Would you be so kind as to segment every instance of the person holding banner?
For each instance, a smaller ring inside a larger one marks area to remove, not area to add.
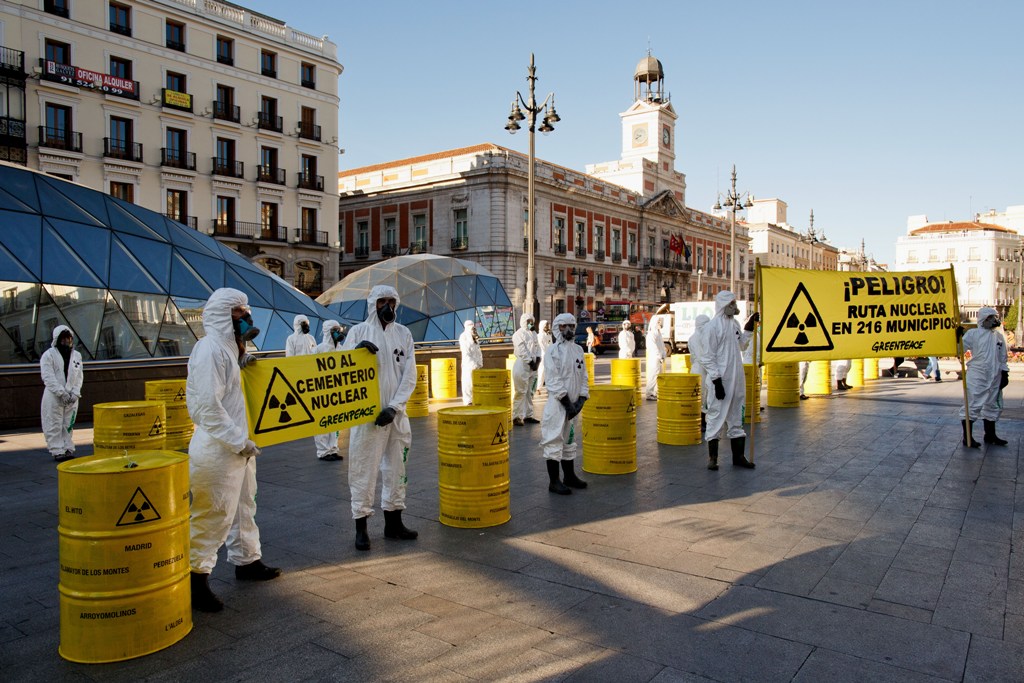
[[[345,338],[345,331],[337,320],[327,320],[323,322],[322,333],[322,341],[316,348],[317,354],[340,351]],[[339,431],[335,431],[325,434],[318,434],[314,436],[317,458],[324,461],[339,461],[343,459],[338,449],[338,443]]]
[[[742,425],[745,400],[745,380],[742,359],[742,350],[750,343],[754,328],[761,317],[755,312],[747,321],[742,331],[734,318],[740,312],[734,294],[726,289],[716,295],[716,315],[707,325],[699,360],[703,368],[703,390],[707,398],[707,416],[706,431],[709,453],[708,469],[718,470],[718,441],[723,432],[731,441],[733,466],[752,469],[756,466],[744,457],[746,433]]]
[[[650,321],[646,341],[646,379],[645,396],[647,400],[658,400],[657,379],[661,372],[666,353],[661,327],[661,317],[655,317]]]
[[[971,354],[966,377],[967,399],[971,416],[966,415],[966,406],[961,408],[960,413],[962,424],[964,445],[973,448],[977,448],[981,445],[973,439],[972,423],[980,416],[984,425],[984,443],[1003,446],[1009,442],[996,436],[996,423],[1000,417],[1002,404],[1002,391],[1009,383],[1009,372],[1005,339],[998,329],[1000,321],[997,311],[990,307],[982,307],[978,312],[978,327],[963,333],[963,327],[957,327],[957,335],[962,337],[964,355]]]
[[[205,335],[197,341],[189,357],[186,387],[186,406],[195,427],[189,446],[189,464],[191,491],[191,532],[190,555],[192,607],[205,612],[220,612],[224,605],[209,587],[208,578],[216,563],[219,548],[227,543],[227,561],[235,566],[235,579],[262,581],[279,577],[282,570],[262,564],[259,530],[255,522],[256,504],[256,458],[261,451],[248,437],[246,411],[241,384],[239,363],[246,352],[241,340],[256,329],[242,324],[243,320],[250,320],[246,293],[230,288],[221,288],[212,293],[201,313]]]
[[[548,396],[544,407],[540,442],[549,477],[549,491],[561,495],[570,495],[573,489],[587,489],[587,483],[578,478],[574,470],[574,462],[582,434],[580,413],[589,395],[588,376],[582,350],[575,342],[576,320],[572,314],[562,312],[553,319],[553,327],[557,334],[556,342],[549,348],[544,360],[548,382]]]
[[[462,356],[462,396],[463,404],[467,406],[473,404],[473,370],[483,368],[483,359],[474,320],[465,320],[464,329],[459,338],[459,343]]]
[[[512,336],[513,348],[516,359],[512,373],[514,393],[513,410],[513,425],[522,427],[525,423],[536,424],[541,422],[534,417],[533,396],[536,389],[537,371],[541,361],[541,349],[534,327],[534,316],[529,313],[522,313],[520,320],[520,327]]]
[[[309,355],[317,353],[317,343],[314,337],[309,334],[310,328],[308,319],[305,315],[299,314],[293,318],[293,325],[294,333],[286,339],[285,357],[304,355]]]
[[[405,507],[407,479],[405,465],[411,441],[411,429],[405,406],[415,388],[417,377],[414,343],[411,332],[395,320],[399,299],[397,289],[387,285],[374,285],[367,299],[367,320],[352,327],[343,345],[343,351],[364,348],[377,355],[377,372],[381,410],[373,424],[356,424],[351,431],[349,453],[349,482],[352,514],[356,525],[355,548],[362,551],[371,549],[366,520],[372,515],[378,471],[382,478],[381,505],[385,519],[384,537],[410,541],[418,537],[418,532],[404,527],[401,514]]]

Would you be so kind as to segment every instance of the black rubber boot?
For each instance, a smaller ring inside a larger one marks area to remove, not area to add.
[[[984,430],[984,435],[983,439],[984,443],[989,444],[1004,446],[1008,444],[1008,441],[1000,438],[996,435],[995,429],[996,421],[988,420],[983,420]]]
[[[707,469],[712,470],[719,470],[718,461],[718,453],[719,439],[711,439],[707,441],[708,445],[709,459]]]
[[[755,468],[755,464],[747,461],[744,455],[745,447],[745,437],[730,438],[732,453],[732,463],[734,467],[738,467],[750,469]]]
[[[974,440],[972,432],[973,422],[974,421],[962,420],[963,434],[963,444],[971,448],[979,448],[981,444]]]
[[[193,608],[203,612],[214,613],[222,611],[224,607],[223,602],[213,593],[208,584],[208,580],[209,574],[193,572],[191,574],[191,602]]]
[[[574,470],[574,460],[561,460],[561,467],[563,474],[563,480],[565,485],[571,488],[580,489],[587,489],[588,483],[578,478]]]
[[[355,546],[357,550],[366,551],[370,549],[370,541],[367,530],[367,517],[362,517],[355,520],[356,527]]]
[[[390,538],[404,540],[415,540],[418,536],[418,532],[405,527],[402,520],[402,510],[396,510],[392,511],[384,511],[385,523],[385,527],[384,534],[386,538]]]
[[[703,435],[706,431],[706,413],[702,411],[701,416],[701,432]]]
[[[546,461],[549,478],[549,491],[561,495],[568,495],[572,493],[572,490],[563,484],[559,478],[559,461],[548,459]]]
[[[270,580],[278,577],[282,574],[281,569],[267,566],[258,559],[251,563],[235,567],[235,576],[237,580],[264,581]]]

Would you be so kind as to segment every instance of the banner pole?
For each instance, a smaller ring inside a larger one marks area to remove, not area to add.
[[[970,424],[970,419],[969,404],[966,373],[966,364],[964,356],[964,350],[962,338],[957,338],[956,341],[957,354],[961,365],[961,379],[963,394],[965,417],[967,424]],[[960,310],[955,273],[952,263],[950,269],[953,297],[953,306],[956,313],[956,323],[957,327],[962,326],[962,314]],[[954,328],[954,335],[956,335],[956,328]]]
[[[760,336],[759,331],[761,324],[759,320],[755,325],[751,342],[755,344],[752,357],[753,363],[752,381],[754,382],[754,390],[759,391],[761,351],[759,342]],[[757,313],[761,315],[761,266],[759,257],[755,262],[755,281],[754,285],[755,309]],[[751,414],[750,445],[750,463],[755,463],[755,444],[756,422],[760,414]],[[758,393],[756,403],[759,407],[760,397]]]

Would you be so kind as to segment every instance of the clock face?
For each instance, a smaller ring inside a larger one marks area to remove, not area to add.
[[[633,146],[636,147],[642,146],[647,143],[648,137],[647,127],[643,125],[634,127],[632,136],[633,140]]]
[[[663,129],[662,137],[662,141],[665,146],[669,146],[671,138],[671,135],[668,127]]]

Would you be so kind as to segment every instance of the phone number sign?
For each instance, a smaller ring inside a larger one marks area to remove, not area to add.
[[[70,65],[65,65],[50,61],[45,61],[44,74],[47,79],[77,87],[83,87],[98,90],[108,94],[126,97],[137,98],[138,94],[135,81],[84,69]]]

